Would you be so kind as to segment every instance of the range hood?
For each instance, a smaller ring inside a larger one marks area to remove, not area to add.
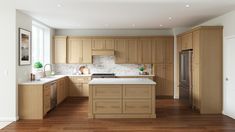
[[[115,55],[115,51],[113,50],[92,50],[92,55],[95,56],[114,56]]]

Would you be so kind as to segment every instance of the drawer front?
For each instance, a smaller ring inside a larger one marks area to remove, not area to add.
[[[93,94],[93,98],[121,98],[122,96],[122,85],[93,85],[92,88],[93,92],[92,90]]]
[[[93,113],[98,114],[109,114],[122,113],[122,104],[121,100],[93,100]]]
[[[152,107],[151,102],[151,100],[124,100],[123,103],[123,113],[135,113],[135,114],[137,113],[142,114],[147,113],[151,113],[151,107],[152,109],[151,105]]]
[[[84,78],[82,77],[70,77],[70,81],[73,83],[84,83]]]
[[[152,95],[151,92],[152,94],[151,89],[152,91],[151,85],[124,85],[123,94],[123,98],[151,98]]]

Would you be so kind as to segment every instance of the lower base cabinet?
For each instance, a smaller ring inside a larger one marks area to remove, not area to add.
[[[112,84],[110,85],[90,85],[89,98],[89,110],[88,117],[91,118],[156,118],[155,109],[155,85],[133,85],[135,84],[119,85]]]
[[[72,76],[70,77],[69,78],[69,96],[72,97],[88,97],[89,95],[89,84],[88,84],[91,79],[91,77],[74,76]]]

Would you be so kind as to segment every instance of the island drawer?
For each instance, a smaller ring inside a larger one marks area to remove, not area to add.
[[[93,98],[95,99],[102,98],[106,98],[113,99],[122,98],[122,85],[94,85],[92,86]]]
[[[152,96],[151,97],[152,93],[152,89],[151,85],[124,85],[123,94],[123,98],[134,98],[132,99],[137,98],[151,98]]]
[[[151,113],[152,107],[151,100],[123,100],[123,113],[128,113],[132,114],[131,113],[135,114],[139,113],[138,114],[146,113],[144,114],[149,113]]]
[[[93,113],[98,114],[111,114],[122,113],[122,101],[120,100],[94,100],[93,103]]]

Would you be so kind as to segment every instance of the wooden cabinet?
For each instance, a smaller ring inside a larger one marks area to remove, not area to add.
[[[67,95],[68,91],[68,87],[66,87],[67,85],[66,84],[66,80],[68,79],[64,78],[61,78],[63,79],[60,79],[56,81],[57,91],[57,104],[59,104],[65,100],[66,97],[67,99],[68,93]]]
[[[98,39],[93,39],[92,42],[92,50],[114,50],[114,45],[115,39],[107,38],[96,38]]]
[[[182,37],[182,50],[186,50],[191,49],[193,48],[192,39],[192,33],[190,32],[191,33],[184,34]]]
[[[87,64],[92,63],[91,47],[92,41],[91,39],[82,38],[70,37],[68,39],[68,63],[83,63]]]
[[[126,39],[116,39],[115,42],[115,63],[120,64],[122,64],[127,63],[128,59],[128,44]]]
[[[53,57],[53,62],[56,64],[66,63],[66,53],[67,55],[66,48],[67,50],[66,46],[67,42],[67,37],[65,36],[55,36],[54,39],[53,50],[54,56],[53,54],[54,59]]]
[[[46,114],[51,108],[51,104],[50,99],[51,93],[50,84],[45,84],[43,88],[43,110],[44,108],[43,112],[45,116]]]
[[[182,50],[187,49],[191,46],[186,46],[186,43],[192,42],[193,55],[192,60],[192,83],[193,87],[192,92],[193,99],[192,100],[193,107],[199,110],[203,114],[221,114],[222,112],[222,56],[222,52],[223,28],[219,26],[208,26],[204,27],[198,27],[192,30],[188,33],[178,36],[177,39],[183,38],[182,39]],[[177,40],[179,43],[181,40]]]
[[[139,46],[141,53],[139,53],[141,57],[141,60],[142,64],[151,64],[152,62],[152,39],[150,38],[142,38],[141,40],[140,38],[139,44],[140,42],[140,46]]]
[[[140,85],[130,84],[101,84],[97,85],[93,84],[95,85],[90,85],[89,102],[89,118],[156,118],[155,109],[155,85],[148,85],[144,84]]]
[[[127,40],[128,50],[128,58],[127,63],[132,64],[137,64],[138,62],[138,39],[129,39]]]
[[[70,77],[69,78],[69,96],[74,97],[88,97],[89,91],[89,86],[88,84],[91,79],[89,78],[91,77],[82,77],[76,76],[72,76]]]
[[[158,96],[162,96],[173,97],[174,91],[174,41],[172,37],[162,37],[164,38],[159,38],[154,40],[153,47],[154,49],[155,47],[156,53],[153,55],[157,56],[155,58],[155,63],[156,63],[153,68],[156,76],[155,81],[157,82],[156,89],[156,95]]]

